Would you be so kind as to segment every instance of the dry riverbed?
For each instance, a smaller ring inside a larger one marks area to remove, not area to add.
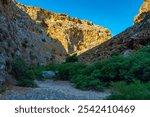
[[[45,81],[35,81],[38,85],[40,87],[36,88],[29,88],[13,86],[8,89],[8,90],[1,94],[0,95],[0,99],[3,100],[101,100],[105,99],[110,95],[109,91],[102,92],[90,91],[85,91],[78,89],[74,88],[72,84],[70,82],[64,81],[56,81],[49,80]]]

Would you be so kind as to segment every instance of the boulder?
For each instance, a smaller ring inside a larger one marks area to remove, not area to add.
[[[53,71],[43,71],[42,73],[42,77],[45,79],[50,79],[56,76],[56,73]]]
[[[127,50],[123,53],[123,57],[125,57],[125,58],[131,55],[132,54],[132,50]]]

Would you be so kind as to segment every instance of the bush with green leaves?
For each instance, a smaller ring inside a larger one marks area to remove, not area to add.
[[[121,72],[121,75],[125,80],[130,81],[135,80],[139,80],[143,82],[147,82],[150,81],[150,54],[148,53],[143,52],[139,52],[133,55],[128,57],[124,62],[122,68],[122,70],[125,65],[127,70],[128,67],[128,71],[124,72]]]
[[[78,57],[75,55],[71,55],[73,56],[68,56],[66,59],[66,61],[67,63],[78,62]]]
[[[47,70],[48,69],[44,66],[35,66],[37,67],[33,67],[28,70],[28,73],[32,79],[44,80],[42,77],[42,72]]]
[[[150,55],[150,45],[147,46],[137,51],[137,53],[140,52],[149,53]]]
[[[27,84],[31,84],[32,87],[34,85],[28,81],[30,80],[40,78],[40,73],[41,75],[42,71],[49,70],[55,71],[57,73],[56,78],[56,80],[67,80],[72,82],[78,88],[86,90],[86,89],[91,90],[97,90],[102,91],[103,88],[106,87],[110,86],[111,82],[115,82],[122,81],[126,83],[132,83],[136,80],[138,80],[143,83],[148,82],[150,81],[150,46],[148,46],[142,49],[141,49],[127,57],[124,57],[120,55],[118,56],[113,56],[112,58],[105,60],[100,61],[92,64],[85,64],[77,62],[75,62],[73,58],[73,61],[72,58],[67,62],[60,64],[50,64],[46,66],[38,66],[34,68],[30,69],[23,60],[19,58],[12,64],[13,68],[13,70],[12,70],[14,74],[21,82],[20,84],[24,85],[23,83]],[[23,80],[27,79],[26,80],[26,81]]]
[[[47,67],[48,70],[51,70],[58,71],[57,77],[56,75],[57,80],[68,80],[72,82],[73,84],[74,82],[75,87],[76,87],[83,90],[94,90],[103,91],[104,88],[102,83],[101,81],[90,76],[91,72],[95,69],[94,65],[86,65],[82,63],[65,63],[61,64],[51,64],[48,66]]]
[[[18,80],[17,85],[19,86],[26,87],[30,87],[35,88],[39,86],[35,83],[34,82],[34,81],[26,77],[24,78],[23,78],[20,80]]]
[[[93,71],[94,73],[95,68],[96,70],[95,65],[91,64],[88,65],[87,64],[85,68],[80,70],[79,74],[86,75],[86,76],[90,76]]]
[[[63,63],[61,64],[51,64],[47,66],[47,70],[51,70],[56,71],[58,72],[56,77],[58,78],[56,79],[63,80],[71,80],[72,77],[76,75],[80,72],[80,70],[84,69],[86,65],[81,63]]]
[[[113,81],[118,81],[122,80],[122,77],[120,77],[120,72],[122,65],[124,61],[124,58],[120,56],[116,57],[112,57],[112,58],[107,60],[101,61],[95,64],[96,68],[96,69],[93,74],[93,75],[99,79],[100,80],[104,82],[108,82],[109,83]]]
[[[146,83],[142,83],[139,81],[135,81],[129,84],[126,84],[128,83],[121,81],[123,82],[120,82],[112,83],[111,92],[112,90],[112,95],[108,97],[108,99],[113,100],[150,100],[150,82]]]
[[[143,82],[147,82],[150,81],[150,53],[149,51],[150,49],[147,47],[140,50],[133,54],[128,57],[123,58],[125,57],[119,56],[113,57],[107,60],[105,60],[95,63],[96,69],[92,74],[95,77],[104,82],[108,83],[112,82],[121,81],[131,82],[135,80],[139,80]]]
[[[75,87],[76,87],[83,90],[92,90],[103,91],[104,90],[104,86],[102,82],[101,81],[90,76],[83,75],[79,75],[75,77],[71,80],[75,85]]]
[[[0,87],[0,94],[4,92],[5,92],[6,88],[5,90],[5,87]]]
[[[124,82],[130,83],[134,81],[135,80],[139,80],[142,82],[146,82],[150,81],[150,58],[149,47],[146,47],[142,49],[131,55],[127,57],[119,56],[115,56],[109,59],[97,62],[93,64],[73,63],[53,64],[51,64],[46,67],[47,70],[51,70],[58,71],[58,73],[56,77],[59,80],[68,80],[75,84],[76,87],[82,89],[91,89],[98,90],[102,88],[98,88],[96,87],[103,86],[109,86],[111,82],[126,81]],[[99,84],[104,84],[102,85],[97,85]]]
[[[34,79],[32,78],[30,73],[28,72],[29,68],[29,67],[21,57],[17,57],[12,63],[12,74],[16,77],[17,81],[17,85],[25,87],[35,87],[38,86],[34,83]]]

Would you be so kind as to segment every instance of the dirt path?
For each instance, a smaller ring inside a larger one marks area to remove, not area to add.
[[[36,81],[36,83],[40,86],[37,88],[30,88],[18,87],[14,86],[10,88],[10,89],[5,92],[1,94],[0,95],[0,99],[7,100],[100,100],[105,99],[108,95],[109,97],[110,93],[106,91],[107,92],[102,92],[88,91],[84,91],[74,88],[71,83],[64,81],[53,81],[49,80],[47,81]]]

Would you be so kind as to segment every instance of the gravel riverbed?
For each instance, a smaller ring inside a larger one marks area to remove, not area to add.
[[[35,81],[38,85],[40,87],[36,88],[29,88],[13,86],[11,87],[6,91],[4,93],[0,94],[0,100],[101,100],[105,99],[110,95],[109,91],[102,92],[90,91],[85,91],[78,89],[74,88],[72,83],[65,81],[56,81],[48,80],[46,81]]]

